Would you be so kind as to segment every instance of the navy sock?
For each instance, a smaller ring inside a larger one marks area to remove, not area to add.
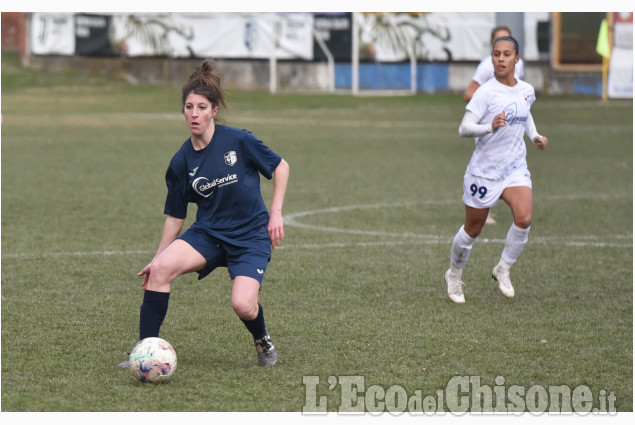
[[[156,291],[145,290],[144,295],[143,302],[140,309],[140,323],[139,321],[140,340],[149,337],[158,337],[160,329],[167,312],[170,293],[154,292]]]
[[[266,335],[267,331],[265,324],[264,315],[262,305],[258,304],[259,309],[258,314],[256,318],[252,320],[246,320],[241,318],[241,320],[245,325],[249,331],[252,335],[254,339],[261,339]]]

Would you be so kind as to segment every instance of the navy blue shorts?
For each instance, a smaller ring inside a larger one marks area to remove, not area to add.
[[[206,265],[202,269],[197,272],[199,275],[198,280],[202,279],[208,275],[218,267],[227,267],[231,280],[238,276],[246,276],[255,279],[261,284],[271,256],[271,247],[269,239],[258,239],[253,241],[253,246],[249,247],[242,247],[234,245],[213,237],[198,229],[190,228],[178,238],[189,244],[201,254],[207,261]]]

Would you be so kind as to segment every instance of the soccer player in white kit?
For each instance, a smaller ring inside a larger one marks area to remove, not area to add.
[[[464,199],[466,215],[465,222],[454,238],[451,251],[451,264],[445,275],[449,299],[458,303],[465,302],[463,291],[462,270],[466,264],[474,242],[484,226],[490,209],[502,198],[510,207],[513,217],[513,223],[508,231],[500,262],[493,268],[492,277],[499,282],[499,289],[505,297],[512,298],[515,294],[509,275],[510,266],[515,263],[527,242],[533,207],[531,180],[526,161],[526,146],[523,138],[525,131],[538,149],[544,150],[549,140],[537,132],[530,110],[535,98],[534,88],[528,83],[516,78],[514,73],[516,64],[520,61],[518,42],[511,37],[502,37],[494,40],[491,57],[495,70],[495,76],[478,88],[473,97],[466,107],[466,111],[458,133],[464,137],[475,137],[476,145],[464,177]]]
[[[464,100],[468,102],[470,101],[475,91],[483,84],[490,79],[494,77],[494,68],[491,56],[487,56],[478,65],[473,75],[472,80],[464,92]],[[490,42],[493,46],[493,41],[501,37],[512,37],[511,30],[506,26],[498,26],[492,29]],[[515,77],[518,79],[522,79],[524,75],[524,63],[522,59],[519,59],[515,66]]]

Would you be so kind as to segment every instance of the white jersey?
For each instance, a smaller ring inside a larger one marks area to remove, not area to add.
[[[504,111],[508,123],[496,131],[476,138],[476,146],[466,171],[475,176],[496,180],[502,180],[518,169],[527,167],[526,158],[526,146],[524,140],[525,126],[530,113],[530,108],[535,99],[535,92],[533,86],[528,83],[518,79],[516,85],[512,87],[504,85],[492,78],[477,89],[466,108],[480,118],[479,124],[491,124],[495,116]]]
[[[482,85],[487,81],[494,77],[494,67],[491,56],[487,56],[480,62],[472,78],[472,80]],[[519,59],[518,63],[515,64],[515,75],[516,79],[522,79],[524,75],[524,63],[522,59]]]

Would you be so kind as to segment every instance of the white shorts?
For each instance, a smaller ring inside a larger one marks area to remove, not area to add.
[[[486,209],[494,207],[502,196],[502,192],[507,188],[512,187],[524,186],[532,188],[531,175],[527,168],[523,168],[516,171],[511,174],[503,180],[492,180],[474,176],[466,171],[463,186],[464,191],[463,196],[463,201],[467,206],[479,209]]]

